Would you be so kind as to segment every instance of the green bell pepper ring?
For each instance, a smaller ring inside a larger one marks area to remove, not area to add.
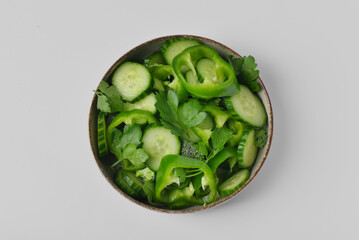
[[[202,45],[198,45],[186,49],[180,54],[176,56],[172,63],[174,71],[182,84],[188,92],[200,98],[208,99],[216,97],[233,96],[239,92],[239,85],[232,66],[222,59],[215,50],[208,46]],[[211,75],[200,82],[196,68],[197,62],[203,58],[213,61],[213,65],[215,66],[215,78]],[[194,79],[189,80],[185,77],[189,71]]]
[[[148,123],[148,124],[157,123],[157,119],[154,116],[154,115],[149,112],[145,110],[133,109],[135,110],[121,112],[113,119],[111,123],[108,127],[106,132],[107,144],[111,152],[117,156],[117,157],[122,155],[120,154],[122,154],[120,150],[113,146],[112,141],[112,133],[114,129],[115,128],[119,125],[123,123],[128,124],[128,125],[135,124],[142,125]]]
[[[185,88],[184,88],[174,72],[172,66],[168,65],[158,65],[153,68],[152,74],[153,78],[155,81],[160,82],[157,84],[164,84],[166,87],[171,88],[176,92],[179,98],[180,102],[184,101],[188,98],[188,94]],[[173,80],[171,81],[169,80],[171,76],[173,76]],[[162,90],[161,87],[157,90]]]
[[[226,147],[214,157],[208,162],[209,167],[211,168],[214,173],[215,173],[219,165],[229,158],[233,157],[237,155],[237,151],[234,148],[230,147]]]
[[[178,208],[187,206],[195,204],[199,205],[206,204],[216,201],[217,191],[216,184],[213,173],[208,165],[201,160],[189,158],[177,155],[167,155],[162,159],[158,172],[157,170],[155,193],[155,199],[159,202],[163,203],[171,208]],[[194,194],[195,190],[194,190],[192,182],[189,183],[188,187],[180,189],[178,188],[174,189],[166,188],[168,186],[174,183],[179,184],[179,177],[174,176],[174,171],[176,168],[191,169],[191,170],[195,169],[203,173],[204,181],[210,190],[208,194],[204,196],[197,196]]]

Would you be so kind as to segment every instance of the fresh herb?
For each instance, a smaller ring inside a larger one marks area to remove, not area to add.
[[[206,160],[208,161],[212,158],[223,149],[227,141],[231,139],[232,138],[232,134],[231,134],[229,129],[225,127],[221,127],[223,128],[216,128],[213,132],[210,139],[211,139],[213,149],[211,153],[209,155]]]
[[[145,152],[143,148],[139,148],[138,150],[135,144],[128,144],[123,151],[122,160],[125,159],[129,160],[132,164],[134,167],[139,168],[144,167],[144,163],[149,157],[147,153]]]
[[[152,170],[147,167],[146,168],[139,170],[136,171],[136,177],[142,177],[144,181],[150,181],[154,179],[155,175],[155,174]]]
[[[142,136],[142,134],[140,126],[133,124],[135,125],[127,125],[125,126],[123,131],[123,135],[119,141],[115,143],[114,142],[115,147],[119,148],[119,150],[123,150],[129,144],[133,144],[137,147],[141,142],[140,140]]]
[[[268,136],[267,135],[266,131],[263,129],[256,129],[255,132],[255,145],[260,148],[263,148],[265,145],[267,141]]]
[[[198,125],[204,121],[207,116],[207,113],[199,111],[203,108],[197,99],[192,99],[185,103],[184,103],[182,107],[180,112],[182,121],[187,128],[190,128]]]
[[[123,106],[124,104],[118,91],[116,87],[114,86],[109,86],[108,82],[102,81],[99,86],[99,91],[94,91],[98,97],[97,106],[98,109],[103,112],[107,113],[111,113],[118,112],[123,110]]]
[[[248,86],[253,92],[257,92],[260,90],[260,86],[256,81],[256,80],[259,76],[259,70],[256,70],[257,65],[253,56],[251,56],[240,58],[233,58],[233,56],[229,56],[228,59],[232,66],[237,77],[239,82],[244,84]]]
[[[144,166],[144,162],[149,158],[148,154],[145,152],[143,148],[137,148],[141,142],[140,140],[142,136],[141,128],[137,125],[126,125],[124,128],[123,135],[121,131],[115,128],[113,131],[113,137],[112,141],[115,148],[122,152],[121,156],[116,155],[118,161],[112,165],[113,167],[125,159],[129,160],[133,166],[134,165],[137,168]]]

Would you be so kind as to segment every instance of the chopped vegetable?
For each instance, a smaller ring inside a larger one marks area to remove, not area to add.
[[[135,59],[136,62],[123,62],[106,81],[102,81],[97,91],[98,125],[97,124],[98,156],[104,157],[105,164],[112,165],[115,175],[114,180],[117,186],[129,196],[147,204],[162,208],[179,209],[199,205],[203,206],[214,202],[220,197],[226,197],[239,190],[248,180],[259,150],[265,146],[268,138],[266,131],[267,114],[262,102],[255,92],[260,91],[260,86],[256,81],[259,75],[255,61],[252,56],[240,58],[229,57],[229,64],[213,48],[204,45],[196,39],[186,38],[173,38],[166,41],[156,52],[144,59]]]

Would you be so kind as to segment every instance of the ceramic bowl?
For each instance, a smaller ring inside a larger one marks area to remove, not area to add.
[[[273,120],[272,109],[269,96],[261,79],[259,77],[258,81],[262,88],[258,95],[262,101],[266,110],[268,117],[267,131],[268,135],[268,140],[266,146],[260,149],[255,163],[252,169],[250,177],[246,184],[230,196],[223,198],[219,198],[216,202],[203,206],[195,206],[190,208],[178,210],[172,210],[155,207],[141,202],[133,198],[125,193],[115,184],[114,179],[115,171],[110,166],[114,161],[114,159],[104,158],[99,158],[97,144],[97,119],[98,111],[96,108],[97,97],[94,93],[89,115],[89,134],[92,151],[99,168],[106,179],[113,187],[118,192],[131,201],[143,207],[157,211],[171,213],[184,213],[200,211],[217,206],[229,200],[238,194],[252,181],[259,171],[267,157],[271,144],[273,132]],[[241,57],[240,55],[228,47],[220,43],[210,39],[202,37],[189,35],[176,35],[157,38],[146,42],[134,48],[122,56],[111,66],[102,79],[102,81],[109,81],[112,74],[117,67],[123,62],[128,61],[141,60],[159,50],[160,46],[168,39],[175,37],[188,37],[197,39],[203,44],[214,48],[225,60],[227,55],[232,55],[236,57]]]

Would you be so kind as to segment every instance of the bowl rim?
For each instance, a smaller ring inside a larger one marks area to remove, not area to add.
[[[271,103],[268,92],[265,87],[260,77],[256,80],[258,80],[261,86],[264,93],[265,99],[267,103],[269,108],[268,115],[268,133],[267,147],[263,157],[263,159],[254,173],[242,187],[227,197],[221,198],[213,203],[203,206],[199,206],[195,208],[183,209],[171,210],[148,205],[135,199],[123,192],[117,185],[116,186],[106,174],[103,168],[101,167],[99,158],[97,158],[94,148],[91,143],[92,136],[91,131],[91,115],[95,105],[96,96],[95,92],[93,95],[89,113],[88,121],[89,133],[89,137],[91,149],[95,160],[102,174],[111,185],[116,190],[123,196],[135,203],[143,207],[157,212],[172,213],[190,213],[197,212],[209,209],[219,205],[231,199],[244,189],[255,177],[261,169],[263,165],[266,160],[271,146],[273,135],[273,111]],[[98,89],[100,83],[108,78],[115,68],[117,68],[119,64],[127,58],[127,56],[139,49],[153,42],[159,41],[163,41],[171,38],[180,37],[184,37],[197,39],[204,42],[210,42],[210,43],[226,50],[231,53],[235,56],[242,58],[242,56],[230,48],[214,40],[205,37],[193,35],[183,34],[179,34],[177,35],[169,35],[152,39],[145,42],[135,47],[128,51],[117,60],[107,71],[99,83],[96,89]]]

